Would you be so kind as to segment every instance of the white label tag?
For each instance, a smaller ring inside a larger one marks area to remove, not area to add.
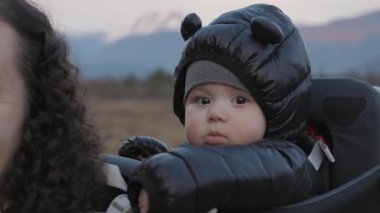
[[[319,144],[321,149],[324,153],[330,163],[334,163],[335,161],[335,159],[333,155],[328,146],[323,143],[318,141]]]

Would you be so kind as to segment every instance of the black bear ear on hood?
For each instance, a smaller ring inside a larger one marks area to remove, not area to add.
[[[280,27],[274,22],[265,17],[256,17],[251,20],[251,22],[250,27],[252,32],[252,36],[254,37],[260,41],[266,43],[276,44],[283,40],[283,34]]]
[[[197,14],[193,13],[189,14],[184,18],[184,19],[181,24],[181,34],[183,38],[185,41],[196,33],[202,26],[202,22],[200,18]]]

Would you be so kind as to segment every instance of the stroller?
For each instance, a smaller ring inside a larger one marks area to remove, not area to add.
[[[300,212],[316,213],[323,212],[380,212],[380,93],[379,88],[373,87],[365,82],[351,78],[316,78],[312,79],[311,100],[310,104],[311,110],[311,115],[310,120],[317,125],[322,134],[332,142],[332,151],[336,161],[330,167],[330,190],[325,193],[294,204],[262,210],[261,212],[271,213]],[[114,155],[103,154],[99,157],[106,162],[119,166],[123,176],[127,178],[138,163],[134,160]]]

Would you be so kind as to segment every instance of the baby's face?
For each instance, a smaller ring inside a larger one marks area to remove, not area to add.
[[[247,144],[263,138],[266,127],[266,123],[264,115],[258,104],[250,94],[232,87],[219,84],[205,84],[196,87],[191,90],[186,98],[185,107],[185,128],[186,136],[191,144],[200,145],[222,145]]]

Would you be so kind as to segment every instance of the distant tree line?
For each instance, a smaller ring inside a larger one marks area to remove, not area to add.
[[[105,98],[130,98],[163,97],[171,97],[173,93],[174,79],[172,74],[165,70],[160,68],[157,68],[144,78],[139,78],[132,74],[127,75],[119,78],[105,78],[97,79],[86,81],[86,85],[89,95],[95,96],[99,96]]]
[[[347,76],[348,76],[352,77],[357,78],[370,83],[371,85],[380,86],[380,67],[378,71],[368,71],[361,74],[360,74],[357,72],[348,72]]]
[[[157,68],[144,78],[139,78],[132,74],[130,74],[120,78],[105,78],[88,81],[86,82],[89,95],[109,98],[155,98],[170,97],[173,95],[174,87],[174,79],[172,73],[160,68]],[[370,70],[363,72],[364,71],[359,72],[354,70],[349,70],[338,75],[332,75],[331,73],[313,72],[318,74],[313,74],[314,77],[352,77],[371,83],[369,84],[380,86],[380,70]]]
[[[379,70],[368,69],[363,71],[363,70],[360,71],[352,69],[351,70],[347,70],[344,72],[337,74],[333,74],[325,72],[313,72],[319,74],[314,74],[315,77],[350,77],[362,80],[371,84],[372,85],[376,86],[380,86],[380,67]]]

